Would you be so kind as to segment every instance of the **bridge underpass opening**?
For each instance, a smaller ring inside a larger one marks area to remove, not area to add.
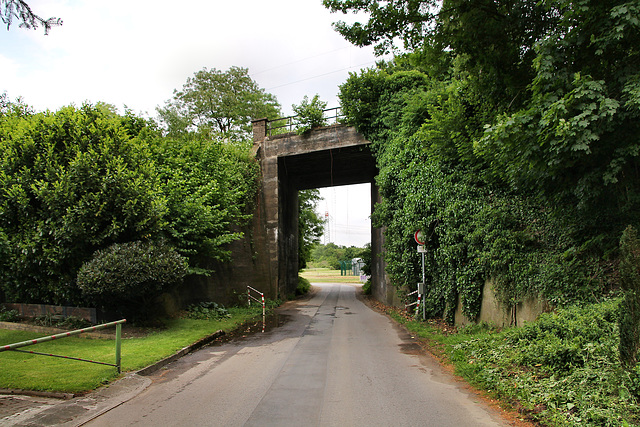
[[[316,213],[325,220],[324,234],[319,242],[323,244],[333,243],[340,246],[361,248],[371,243],[371,214],[372,210],[371,197],[371,183],[364,183],[344,186],[325,187],[318,189],[321,198],[316,207]]]
[[[280,293],[291,293],[297,285],[299,268],[298,251],[299,247],[298,236],[298,191],[307,189],[349,186],[357,184],[364,184],[364,189],[368,189],[369,195],[368,202],[369,216],[371,211],[371,200],[377,200],[377,188],[374,184],[377,169],[368,145],[351,146],[334,148],[330,146],[320,150],[278,157],[278,193],[280,234],[278,264],[278,276],[281,280],[279,285]],[[369,234],[372,247],[381,248],[381,244],[374,244],[381,241],[381,237],[376,237],[376,233],[381,234],[378,230],[374,230],[369,226]]]

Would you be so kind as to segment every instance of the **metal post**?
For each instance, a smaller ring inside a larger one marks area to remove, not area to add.
[[[121,372],[121,333],[122,329],[121,324],[117,324],[116,327],[116,339],[115,362],[118,374],[122,373]]]
[[[423,304],[423,320],[426,320],[426,295],[425,268],[425,253],[423,252],[421,253],[422,257],[422,276],[423,292],[423,296],[422,300]]]

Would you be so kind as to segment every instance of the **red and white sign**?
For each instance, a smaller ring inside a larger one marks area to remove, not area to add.
[[[423,230],[417,230],[414,235],[414,239],[418,245],[425,245],[426,241],[424,234],[422,231]]]

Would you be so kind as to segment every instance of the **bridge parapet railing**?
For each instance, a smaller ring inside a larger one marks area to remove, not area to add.
[[[298,115],[290,116],[267,121],[267,135],[270,136],[284,133],[293,132],[302,124]],[[336,107],[323,110],[324,125],[331,125],[339,123],[344,116],[342,113],[341,107]]]

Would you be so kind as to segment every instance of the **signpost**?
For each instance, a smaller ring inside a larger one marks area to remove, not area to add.
[[[426,240],[424,233],[419,228],[414,234],[414,239],[418,245],[417,250],[421,255],[422,263],[422,282],[418,284],[418,295],[423,297],[418,300],[421,300],[423,305],[423,320],[427,319],[426,318],[425,305],[426,305],[425,296],[426,291],[425,286],[426,277],[425,276],[425,254],[427,251],[425,246]]]

